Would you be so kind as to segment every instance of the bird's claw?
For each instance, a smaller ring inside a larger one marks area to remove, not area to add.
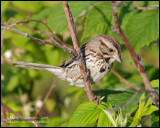
[[[103,97],[99,98],[96,96],[95,95],[92,101],[96,103],[96,104],[95,108],[98,106],[105,97],[106,96],[101,96]]]

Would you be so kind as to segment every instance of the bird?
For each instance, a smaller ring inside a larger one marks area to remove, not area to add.
[[[110,71],[115,60],[121,63],[122,62],[121,57],[121,48],[120,44],[114,37],[107,35],[98,35],[86,43],[81,46],[80,49],[82,53],[82,57],[85,63],[87,71],[89,72],[89,80],[91,84],[94,84],[108,74]],[[23,68],[27,68],[36,69],[45,70],[49,71],[57,76],[61,79],[69,82],[71,84],[69,85],[74,85],[78,87],[84,87],[84,84],[82,76],[80,70],[78,61],[80,59],[78,55],[74,54],[71,55],[71,56],[64,61],[62,65],[58,66],[49,65],[45,64],[32,63],[24,62],[12,62],[13,65],[17,67]]]

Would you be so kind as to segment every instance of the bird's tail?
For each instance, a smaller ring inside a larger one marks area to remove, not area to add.
[[[46,70],[46,68],[61,68],[59,67],[50,65],[42,64],[34,63],[20,62],[12,62],[12,64],[16,67],[24,68],[28,68],[37,69]]]
[[[55,66],[51,65],[42,64],[34,63],[20,62],[12,62],[12,64],[16,67],[25,68],[38,69],[43,70],[47,70],[58,76],[63,79],[65,78],[62,78],[66,76],[63,74],[64,72],[62,67]]]

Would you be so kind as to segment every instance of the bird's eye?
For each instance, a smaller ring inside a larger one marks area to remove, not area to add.
[[[113,49],[109,49],[110,52],[113,52]]]

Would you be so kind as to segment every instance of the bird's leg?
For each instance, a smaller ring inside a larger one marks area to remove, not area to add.
[[[75,82],[81,77],[81,73],[77,74],[74,78],[71,79]]]

